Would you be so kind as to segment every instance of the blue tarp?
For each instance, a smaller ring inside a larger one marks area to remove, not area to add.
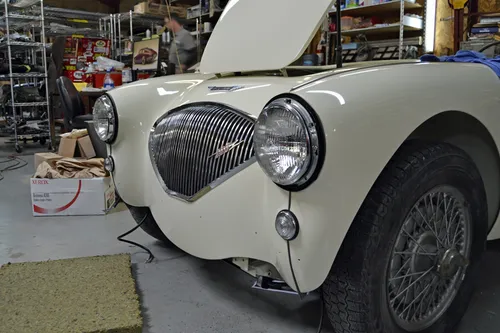
[[[421,61],[430,62],[451,62],[474,63],[481,63],[489,67],[500,77],[500,56],[493,58],[488,58],[482,53],[474,51],[464,50],[459,50],[455,55],[451,56],[446,56],[438,57],[434,55],[425,55],[420,58]]]

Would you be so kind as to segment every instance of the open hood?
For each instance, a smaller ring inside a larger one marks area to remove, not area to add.
[[[205,73],[220,73],[244,71],[274,70],[281,69],[291,64],[301,56],[317,31],[333,1],[329,0],[316,0],[312,1],[294,0],[231,0],[227,5],[218,22],[206,47],[200,66],[200,72]]]

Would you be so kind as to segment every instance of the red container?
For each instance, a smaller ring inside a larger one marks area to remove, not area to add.
[[[104,85],[104,81],[106,73],[107,72],[99,72],[94,74],[94,88],[102,88]],[[120,72],[111,72],[111,77],[114,81],[115,87],[123,85],[122,84],[122,73]]]
[[[150,73],[138,73],[137,76],[137,80],[143,80],[148,79],[152,76],[151,75]]]

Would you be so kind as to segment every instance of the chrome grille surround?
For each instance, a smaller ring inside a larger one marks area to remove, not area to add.
[[[256,118],[251,115],[219,103],[205,102],[184,105],[172,110],[158,119],[151,130],[149,141],[149,153],[152,165],[158,180],[167,194],[187,202],[194,202],[220,184],[256,161],[253,145],[254,126]]]

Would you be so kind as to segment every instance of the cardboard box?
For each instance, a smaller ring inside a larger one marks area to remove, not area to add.
[[[49,153],[36,153],[34,156],[34,167],[36,171],[38,167],[42,162],[46,161],[50,164],[51,164],[63,158],[63,156],[53,153],[47,152]]]
[[[31,178],[31,191],[33,216],[76,216],[99,215],[105,215],[107,210],[113,206],[115,202],[115,189],[112,181],[110,177],[104,178],[80,179],[49,179]]]
[[[142,2],[134,6],[134,13],[144,14],[155,15],[166,17],[169,12],[167,6],[154,3]],[[186,18],[187,12],[187,8],[184,6],[170,6],[170,13],[175,13],[181,18]]]
[[[58,153],[60,156],[67,157],[71,158],[75,156],[75,151],[77,143],[77,139],[69,138],[62,137],[60,141]]]
[[[82,157],[86,159],[89,159],[95,157],[96,155],[94,148],[89,136],[88,135],[78,139],[77,141],[81,156]]]
[[[59,146],[58,155],[69,158],[76,157],[82,157],[88,159],[95,157],[96,155],[93,145],[89,136],[85,134],[85,136],[77,138],[67,137],[62,136],[60,142]]]

